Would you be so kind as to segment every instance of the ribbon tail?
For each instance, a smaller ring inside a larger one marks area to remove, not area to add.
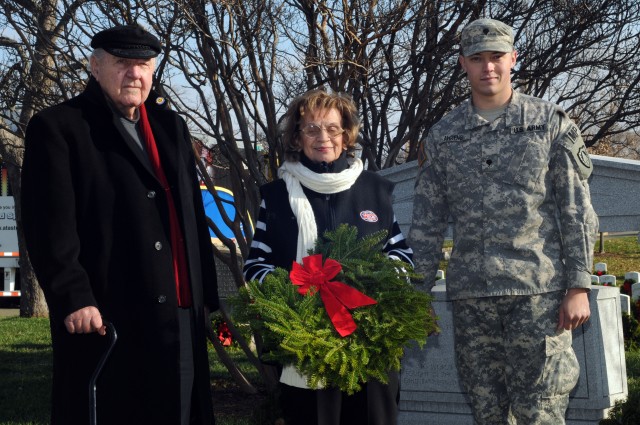
[[[341,282],[333,281],[335,282],[329,282],[325,284],[334,296],[345,306],[350,309],[354,309],[363,306],[377,304],[377,301],[369,297],[356,289]]]
[[[320,294],[329,317],[337,332],[343,337],[347,336],[354,332],[357,327],[351,315],[345,306],[336,298],[334,294],[323,287],[320,291]]]

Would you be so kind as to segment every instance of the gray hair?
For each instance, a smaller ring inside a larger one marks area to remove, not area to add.
[[[92,51],[92,52],[89,59],[89,71],[91,71],[91,58],[95,58],[97,60],[95,61],[100,61],[105,57],[106,51],[102,48],[97,48]]]

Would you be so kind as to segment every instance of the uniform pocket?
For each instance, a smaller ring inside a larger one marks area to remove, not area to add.
[[[579,377],[579,364],[576,356],[572,348],[572,336],[571,332],[565,330],[556,335],[546,336],[545,341],[545,350],[546,358],[543,376],[543,380],[546,390],[543,395],[544,398],[557,396],[568,395],[576,385]]]
[[[521,154],[517,154],[511,159],[505,181],[509,183],[514,183],[525,188],[529,192],[534,191],[542,177],[543,171],[547,168],[548,162],[548,149],[543,145],[533,140],[527,140],[525,149],[523,149]]]

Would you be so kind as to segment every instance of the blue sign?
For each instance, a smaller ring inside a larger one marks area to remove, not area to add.
[[[210,218],[224,236],[231,239],[235,239],[235,236],[231,228],[226,225],[222,217],[220,209],[219,209],[213,196],[205,186],[201,186],[201,191],[206,215]],[[234,197],[231,191],[225,188],[215,186],[216,192],[220,199],[224,212],[230,221],[233,221],[235,217]],[[211,238],[218,239],[212,229],[209,230]],[[241,229],[244,237],[244,230],[241,223]]]

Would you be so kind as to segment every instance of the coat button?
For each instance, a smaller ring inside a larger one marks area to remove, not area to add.
[[[147,197],[150,199],[151,199],[155,198],[156,194],[156,192],[152,190],[151,190],[147,193]]]
[[[158,241],[159,242],[156,242],[154,246],[155,246],[155,249],[159,251],[160,250],[162,249],[162,243]]]
[[[161,295],[157,297],[157,302],[160,304],[162,304],[166,302],[166,297],[165,295]]]

